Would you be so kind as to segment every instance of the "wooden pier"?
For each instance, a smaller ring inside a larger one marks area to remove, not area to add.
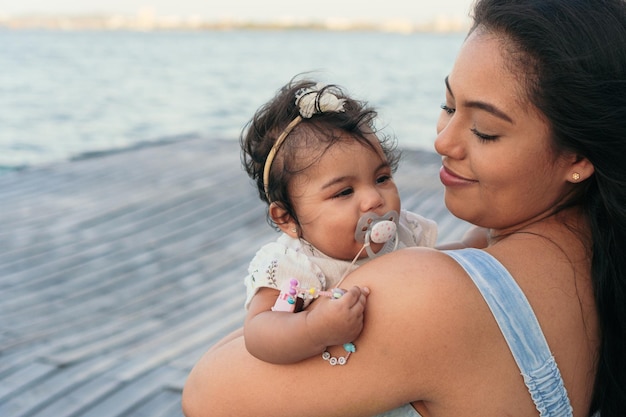
[[[193,138],[117,152],[87,156],[74,161],[12,172],[0,175],[0,417],[115,417],[120,416],[181,417],[180,394],[190,368],[211,344],[243,323],[245,289],[243,285],[247,264],[260,245],[278,236],[266,222],[264,208],[240,164],[238,142]],[[438,221],[441,242],[457,239],[468,226],[448,214],[442,203],[442,189],[437,176],[439,157],[425,152],[405,151],[396,179],[403,198],[403,207]]]

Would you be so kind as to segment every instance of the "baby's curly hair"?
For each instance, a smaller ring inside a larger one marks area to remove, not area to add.
[[[377,152],[376,144],[371,142],[372,133],[376,134],[384,155],[393,172],[396,171],[400,157],[394,137],[380,136],[374,125],[377,112],[365,102],[350,98],[338,85],[327,85],[323,89],[332,89],[332,93],[339,99],[344,99],[343,111],[316,113],[310,118],[305,118],[290,132],[277,153],[270,170],[267,194],[264,186],[263,173],[267,157],[275,142],[288,125],[300,114],[296,102],[296,92],[316,86],[319,82],[309,79],[300,79],[296,77],[278,91],[274,98],[257,110],[253,117],[245,126],[240,137],[242,163],[249,176],[256,184],[260,199],[268,205],[272,202],[280,204],[292,218],[298,221],[288,190],[288,186],[293,176],[305,170],[317,161],[328,149],[341,141],[345,141],[347,136]],[[311,148],[320,154],[311,160]],[[276,228],[275,224],[268,215],[268,223]]]

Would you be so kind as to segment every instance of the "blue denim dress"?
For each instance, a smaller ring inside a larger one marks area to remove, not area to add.
[[[526,385],[541,417],[572,417],[573,413],[559,370],[534,313],[527,299],[513,278],[500,262],[484,251],[476,249],[463,249],[444,252],[457,261],[472,279],[489,306],[506,340],[524,379]],[[421,417],[410,404],[379,415],[378,417]]]

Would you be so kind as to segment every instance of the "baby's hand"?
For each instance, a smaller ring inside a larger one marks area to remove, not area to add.
[[[361,332],[363,328],[364,311],[367,297],[369,290],[367,287],[361,288],[355,286],[343,294],[340,298],[334,299],[325,299],[320,297],[315,304],[318,304],[308,312],[306,323],[308,332],[313,342],[317,345],[325,347],[344,344],[353,341]]]

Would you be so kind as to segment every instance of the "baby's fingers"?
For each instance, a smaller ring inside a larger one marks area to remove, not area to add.
[[[364,297],[362,290],[359,287],[355,286],[347,290],[343,290],[343,295],[338,299],[345,305],[350,308],[355,305],[361,302],[362,297]]]
[[[366,300],[370,290],[366,288],[362,289],[356,286],[346,291],[340,299],[334,301],[341,302],[341,308],[346,310],[352,315],[358,316],[362,314],[365,308]]]

